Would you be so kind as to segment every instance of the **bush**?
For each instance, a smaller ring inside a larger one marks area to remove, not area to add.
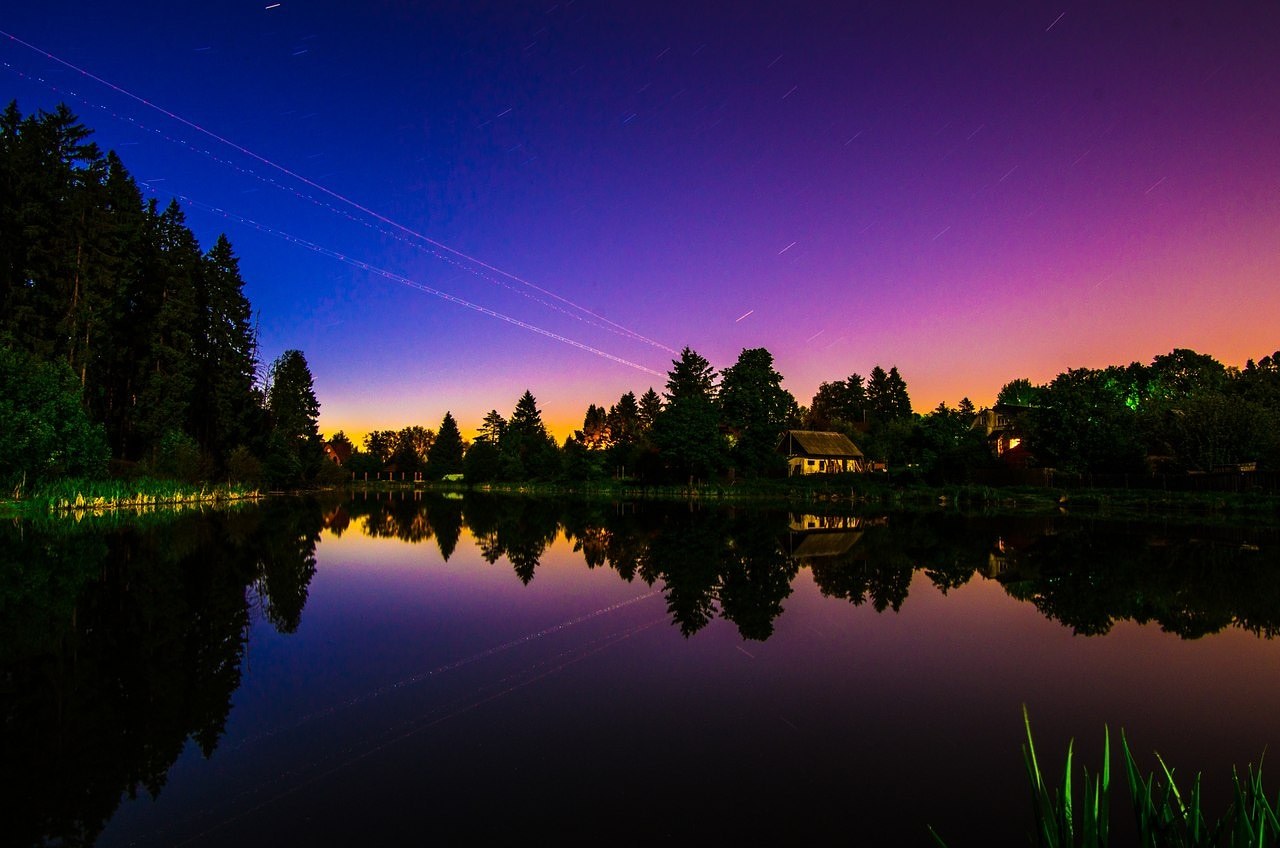
[[[82,403],[80,384],[68,365],[62,362],[52,363],[41,362],[25,354],[0,347],[0,481],[1,491],[18,495],[37,483],[72,475],[96,478],[105,474],[109,450],[103,428],[89,420]]]

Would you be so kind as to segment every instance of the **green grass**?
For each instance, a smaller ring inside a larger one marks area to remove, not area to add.
[[[1178,784],[1173,771],[1157,753],[1158,771],[1142,772],[1122,731],[1121,735],[1125,774],[1142,848],[1269,848],[1280,845],[1280,796],[1269,798],[1263,786],[1261,766],[1248,765],[1245,779],[1232,769],[1233,799],[1222,814],[1213,819],[1204,808],[1200,773],[1195,774],[1188,793]],[[1104,728],[1103,761],[1099,772],[1091,776],[1087,768],[1077,766],[1073,755],[1074,741],[1070,742],[1060,784],[1052,783],[1040,766],[1025,705],[1023,709],[1026,738],[1022,753],[1031,789],[1034,821],[1033,843],[1041,848],[1103,848],[1110,845],[1110,794],[1111,784],[1109,731]],[[945,847],[946,843],[932,827],[928,828],[936,843]]]
[[[219,504],[237,500],[256,498],[260,496],[256,490],[237,485],[193,485],[175,481],[142,478],[134,480],[99,480],[65,479],[38,487],[23,502],[31,510],[56,513],[90,511],[131,510],[136,511],[157,508],[171,508],[175,506]]]

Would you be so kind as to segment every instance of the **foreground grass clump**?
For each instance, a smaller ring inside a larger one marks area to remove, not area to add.
[[[1197,772],[1188,795],[1177,784],[1172,770],[1157,753],[1159,772],[1142,773],[1122,732],[1121,736],[1125,772],[1142,848],[1266,848],[1280,845],[1280,796],[1270,800],[1263,789],[1261,767],[1248,766],[1245,779],[1233,769],[1233,800],[1216,820],[1205,813],[1201,792],[1201,776]],[[1110,733],[1104,728],[1103,762],[1100,772],[1092,776],[1081,766],[1078,780],[1073,755],[1073,743],[1069,743],[1061,785],[1052,787],[1039,766],[1028,715],[1024,706],[1026,741],[1022,751],[1031,788],[1035,826],[1033,843],[1041,848],[1102,848],[1110,845]],[[930,826],[930,831],[938,845],[947,845]]]
[[[187,504],[216,504],[236,500],[260,498],[256,490],[236,484],[194,485],[174,481],[143,479],[133,480],[95,480],[67,479],[48,484],[33,491],[27,501],[34,508],[53,512],[76,511],[136,510]]]

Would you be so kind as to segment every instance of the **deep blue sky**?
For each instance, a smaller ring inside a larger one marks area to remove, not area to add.
[[[5,94],[28,112],[65,100],[165,203],[174,194],[258,222],[630,362],[635,368],[427,294],[188,203],[189,222],[207,247],[224,230],[235,244],[259,319],[264,358],[298,346],[312,362],[326,430],[434,424],[451,408],[469,433],[490,406],[506,413],[529,387],[563,436],[587,406],[662,383],[672,352],[611,329],[578,305],[674,350],[688,344],[724,368],[743,347],[767,346],[802,403],[822,381],[897,363],[919,408],[969,395],[982,404],[1012,377],[1048,378],[1064,368],[1141,359],[1190,345],[1235,364],[1275,350],[1280,284],[1280,60],[1280,12],[1274,2],[1202,3],[758,4],[594,3],[235,3],[25,4],[0,15],[1,29],[402,225],[555,293],[572,306],[473,264],[441,260],[408,235],[10,39],[0,39]]]

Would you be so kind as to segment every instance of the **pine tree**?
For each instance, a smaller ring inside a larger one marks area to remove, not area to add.
[[[504,417],[495,410],[491,410],[484,418],[478,432],[478,438],[487,441],[496,448],[500,445],[502,438],[506,431],[507,423]]]
[[[195,407],[197,411],[195,435],[205,449],[221,460],[237,445],[250,443],[260,427],[259,404],[255,402],[254,385],[258,365],[256,338],[251,322],[251,307],[244,294],[238,261],[226,236],[222,234],[206,256],[197,300],[198,308],[199,367]]]
[[[869,411],[880,420],[889,420],[893,418],[893,402],[890,396],[890,388],[887,374],[881,366],[877,364],[870,373],[866,391]]]
[[[268,476],[277,484],[297,483],[311,478],[319,467],[322,456],[322,448],[318,430],[319,405],[314,392],[312,376],[303,353],[298,350],[287,350],[270,367],[267,402],[272,424],[271,442],[268,455]]]
[[[503,476],[512,479],[549,479],[559,474],[559,460],[558,449],[547,431],[533,395],[527,390],[519,399],[500,441]]]
[[[639,401],[639,414],[640,432],[645,435],[652,430],[653,426],[662,410],[663,404],[661,398],[651,386],[641,397]]]
[[[427,466],[428,472],[431,477],[438,480],[449,474],[455,474],[462,471],[464,455],[464,447],[459,428],[453,416],[447,410],[428,453]]]
[[[152,272],[147,293],[156,307],[149,323],[149,356],[144,365],[137,407],[138,430],[153,458],[162,438],[169,432],[191,432],[192,402],[197,376],[194,342],[198,326],[195,277],[202,271],[202,257],[193,235],[185,226],[185,217],[175,200],[153,223],[160,253]]]
[[[627,392],[619,399],[618,403],[611,407],[608,416],[608,432],[610,447],[626,447],[632,445],[639,439],[641,432],[641,414],[634,392]]]
[[[668,374],[666,404],[654,423],[653,440],[676,479],[683,480],[689,477],[704,478],[723,470],[726,460],[726,446],[719,428],[719,416],[716,404],[715,372],[705,358],[686,346]]]
[[[781,387],[782,376],[773,368],[773,357],[766,348],[743,349],[735,364],[722,373],[719,394],[722,420],[733,442],[731,456],[735,469],[748,476],[759,476],[781,468],[784,461],[775,449],[780,435],[795,404],[794,396]]]
[[[897,369],[894,365],[888,373],[886,380],[888,391],[890,414],[896,420],[903,420],[910,419],[913,413],[905,382],[900,375]]]

